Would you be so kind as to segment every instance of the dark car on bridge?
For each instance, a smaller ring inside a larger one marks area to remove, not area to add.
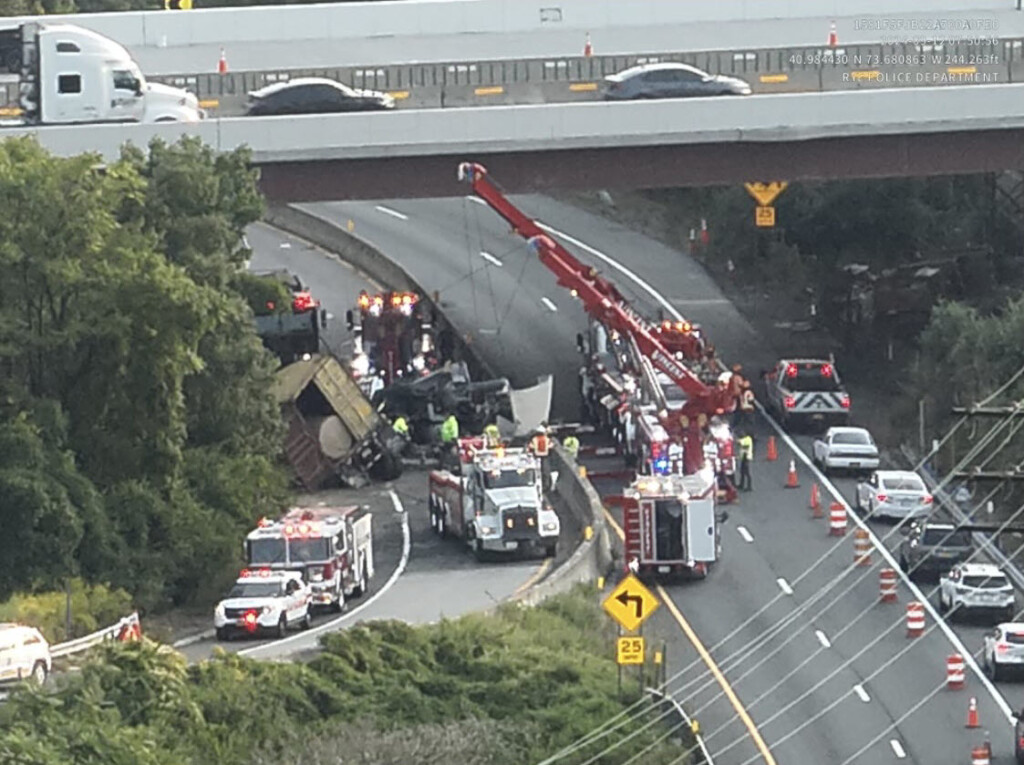
[[[697,97],[732,95],[751,95],[751,86],[746,82],[738,78],[721,75],[712,75],[687,64],[666,62],[640,65],[609,76],[605,77],[603,95],[606,100],[626,100]]]
[[[247,114],[253,116],[287,115],[388,110],[395,108],[395,100],[391,95],[378,91],[354,89],[336,81],[325,78],[299,78],[272,84],[248,94]]]

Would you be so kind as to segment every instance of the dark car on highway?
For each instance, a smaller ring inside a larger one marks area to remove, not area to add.
[[[966,561],[974,551],[971,531],[943,523],[930,523],[918,521],[900,528],[906,535],[898,547],[899,566],[913,578],[929,576],[939,576],[948,572],[956,564]]]
[[[640,65],[604,78],[603,96],[607,100],[626,100],[697,97],[729,95],[751,95],[751,86],[746,82],[738,78],[721,75],[712,75],[689,65],[677,63],[658,63]]]
[[[253,116],[286,115],[389,110],[394,108],[396,100],[390,95],[379,91],[354,89],[336,81],[325,78],[299,78],[272,84],[248,94],[247,114]]]

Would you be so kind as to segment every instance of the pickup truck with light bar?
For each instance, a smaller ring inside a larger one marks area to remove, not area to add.
[[[256,529],[248,534],[245,544],[246,558],[250,566],[298,572],[310,588],[313,607],[325,607],[336,612],[343,611],[347,599],[364,595],[374,574],[372,535],[372,517],[369,512],[355,506],[343,507],[314,506],[294,508],[277,521],[262,519]]]
[[[809,359],[782,359],[774,367],[763,374],[768,405],[775,413],[784,427],[795,425],[812,425],[820,427],[828,425],[849,425],[850,419],[851,401],[831,360]]]

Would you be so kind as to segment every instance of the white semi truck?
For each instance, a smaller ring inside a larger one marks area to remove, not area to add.
[[[0,29],[0,57],[8,69],[18,76],[20,117],[5,123],[49,125],[83,123],[152,122],[195,122],[205,118],[195,95],[185,90],[157,83],[148,83],[136,62],[122,45],[95,32],[72,25],[29,22],[12,29]]]

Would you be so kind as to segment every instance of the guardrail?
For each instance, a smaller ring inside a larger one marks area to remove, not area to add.
[[[51,658],[59,658],[79,653],[106,641],[119,639],[125,631],[135,628],[140,630],[140,621],[138,613],[134,612],[130,615],[121,619],[115,624],[85,636],[51,646],[50,651]]]
[[[974,532],[973,537],[976,541],[980,541],[980,548],[986,554],[1002,569],[1013,582],[1018,589],[1024,592],[1024,571],[1005,554],[997,545],[996,541],[991,535],[980,532]],[[938,502],[950,515],[956,523],[969,523],[972,519],[943,488],[936,490],[939,482],[928,467],[924,467],[918,471]],[[920,459],[905,445],[901,444],[900,448],[904,458],[908,460],[912,466],[916,466]]]
[[[657,706],[669,706],[671,710],[693,734],[698,746],[698,750],[691,753],[689,761],[689,765],[714,765],[714,762],[699,731],[699,727],[686,711],[682,705],[672,696],[654,688],[646,688],[645,692],[651,696]],[[673,729],[678,726],[669,726]]]

